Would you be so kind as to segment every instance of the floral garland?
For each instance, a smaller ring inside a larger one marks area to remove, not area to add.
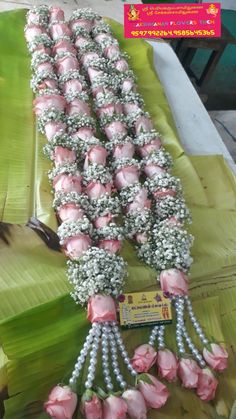
[[[101,101],[107,94],[106,88],[111,89],[108,85],[103,87],[103,91],[99,92],[100,106],[95,101],[95,108],[100,125],[107,137],[110,144],[115,140],[113,147],[109,145],[114,161],[112,165],[115,185],[120,192],[121,201],[125,218],[124,222],[126,235],[133,238],[137,243],[137,255],[149,265],[157,270],[161,287],[164,292],[170,296],[176,309],[177,320],[176,331],[176,340],[180,357],[180,361],[165,347],[164,336],[165,326],[155,327],[150,336],[149,345],[143,345],[136,350],[132,363],[139,372],[147,372],[156,358],[161,377],[166,376],[161,373],[164,364],[167,370],[172,366],[170,381],[176,380],[178,370],[184,386],[193,388],[197,388],[197,394],[199,394],[202,381],[207,379],[213,383],[201,398],[213,399],[215,393],[216,381],[210,370],[206,368],[206,360],[209,364],[208,352],[213,353],[213,357],[219,355],[223,360],[224,367],[227,356],[227,352],[218,345],[209,342],[202,330],[193,312],[191,303],[188,296],[188,279],[185,273],[189,271],[192,261],[190,250],[193,239],[183,228],[184,223],[190,222],[191,218],[183,197],[180,181],[169,173],[172,163],[171,157],[162,147],[159,136],[153,128],[149,114],[143,110],[144,101],[141,96],[137,93],[133,75],[124,56],[120,50],[117,40],[113,38],[110,27],[101,20],[94,25],[91,32],[91,36],[100,47],[100,54],[98,59],[102,57],[107,59],[107,67],[103,66],[103,74],[98,76],[104,78],[109,76],[121,78],[116,90],[110,93],[110,101]],[[202,355],[193,343],[184,324],[184,308],[185,304],[194,328],[204,346]],[[195,383],[185,382],[182,369],[195,370]],[[97,87],[97,79],[90,69],[88,74],[92,89],[95,81]],[[124,145],[121,140],[119,152],[117,152],[117,138],[122,135],[126,140]],[[184,344],[184,339],[193,357],[202,369],[201,371],[197,364],[186,352]],[[156,337],[158,341],[158,355],[153,348]],[[141,167],[141,177],[146,177],[146,181],[142,184],[138,175]],[[142,365],[142,359],[149,358],[153,362]],[[104,116],[109,113],[109,120],[104,125]],[[142,160],[133,157],[135,150]],[[113,134],[109,133],[109,128],[113,123]],[[117,103],[122,103],[122,108],[117,107]],[[152,207],[150,212],[149,205],[150,200]],[[117,120],[121,122],[114,127]],[[148,203],[146,191],[148,192]]]
[[[68,386],[57,385],[50,394],[44,408],[52,417],[71,418],[77,406],[76,383],[85,362],[89,358],[85,391],[81,401],[81,408],[86,418],[125,418],[127,413],[132,418],[145,418],[149,407],[159,408],[166,403],[169,393],[165,385],[146,372],[157,361],[159,375],[169,381],[176,380],[177,374],[186,388],[195,388],[201,400],[212,400],[218,381],[204,363],[221,372],[227,365],[227,353],[223,348],[207,340],[193,312],[188,294],[187,273],[192,260],[190,254],[192,238],[183,228],[183,223],[191,220],[182,195],[180,181],[170,174],[172,160],[169,154],[163,149],[159,135],[153,128],[149,114],[143,110],[144,102],[141,95],[137,93],[134,74],[129,68],[126,55],[120,51],[118,42],[113,38],[110,27],[92,9],[79,9],[72,14],[69,23],[65,22],[63,10],[55,7],[40,6],[28,11],[25,35],[32,58],[31,66],[34,73],[31,84],[36,96],[33,109],[37,117],[39,130],[46,135],[48,142],[44,148],[45,155],[52,160],[54,167],[48,174],[55,194],[53,206],[61,222],[58,231],[60,242],[68,259],[68,279],[73,287],[72,296],[77,304],[87,305],[88,319],[92,325],[83,347],[78,357]],[[137,244],[137,254],[148,264],[158,270],[161,289],[170,296],[176,309],[176,340],[181,360],[165,347],[164,336],[165,326],[155,326],[151,333],[149,342],[136,349],[133,359],[129,359],[117,324],[115,299],[122,291],[126,275],[126,262],[118,255],[124,237],[132,238]],[[184,307],[204,346],[203,357],[193,343],[187,332],[184,321]],[[95,390],[96,366],[100,348],[105,391],[101,389]],[[95,132],[96,122],[92,116],[89,101],[90,88],[92,93],[94,108],[101,128],[107,139],[105,143],[97,137]],[[121,361],[127,367],[132,385],[125,381],[120,369]],[[185,353],[184,339],[200,366]],[[119,225],[117,219],[123,209],[123,225]],[[114,380],[122,391],[114,393]],[[158,353],[153,347],[158,339]],[[140,174],[147,177],[143,184]]]

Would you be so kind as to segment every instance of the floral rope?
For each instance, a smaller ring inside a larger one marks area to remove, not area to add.
[[[209,343],[194,314],[188,294],[188,280],[187,275],[191,262],[190,249],[193,239],[183,228],[183,223],[189,221],[190,217],[182,193],[180,181],[170,174],[172,161],[170,156],[163,148],[158,134],[153,128],[149,114],[143,110],[144,102],[141,95],[137,93],[134,74],[129,68],[126,55],[119,50],[118,42],[113,38],[110,27],[92,9],[79,9],[73,13],[68,24],[61,9],[54,7],[40,6],[28,11],[25,35],[32,58],[31,65],[33,73],[31,85],[36,95],[34,110],[37,117],[39,130],[46,135],[48,142],[44,148],[45,155],[52,160],[54,166],[48,175],[54,191],[53,206],[61,223],[58,229],[60,242],[68,259],[68,278],[73,287],[72,296],[78,304],[87,305],[88,319],[92,325],[83,347],[78,357],[68,386],[56,386],[51,392],[45,406],[46,411],[53,417],[71,418],[77,406],[76,384],[87,357],[88,363],[85,392],[82,397],[81,408],[86,418],[125,418],[127,413],[131,418],[146,417],[148,407],[159,408],[166,403],[169,393],[165,385],[154,377],[146,373],[157,360],[159,375],[169,381],[176,380],[177,374],[186,388],[195,388],[201,400],[211,400],[214,396],[218,381],[204,363],[221,372],[227,365],[227,353],[221,346]],[[165,347],[165,326],[154,326],[148,342],[135,350],[134,358],[130,361],[117,325],[115,298],[121,293],[126,275],[126,265],[119,253],[124,236],[131,238],[137,243],[137,253],[145,262],[157,270],[162,290],[170,296],[176,311],[176,339],[180,360]],[[184,315],[187,311],[190,321],[204,346],[203,357],[193,343],[186,329]],[[108,141],[104,142],[95,135],[96,122],[89,107],[90,83],[95,112],[101,128]],[[97,362],[100,355],[100,349],[105,390],[95,390]],[[135,377],[135,383],[133,387],[124,380],[120,367],[122,361],[131,377]],[[116,223],[122,206],[124,227]],[[191,358],[186,355],[185,343],[201,367]],[[114,382],[122,390],[114,394]],[[158,353],[153,347],[158,340]],[[143,184],[140,175],[147,178]]]

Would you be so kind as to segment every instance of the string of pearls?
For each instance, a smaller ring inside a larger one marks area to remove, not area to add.
[[[89,363],[85,385],[86,390],[92,388],[95,377],[99,347],[101,347],[102,356],[101,356],[104,381],[107,391],[112,391],[114,388],[111,375],[111,368],[117,382],[121,389],[125,389],[127,385],[120,370],[118,354],[119,349],[121,359],[122,359],[132,377],[136,377],[137,373],[132,366],[126,350],[116,322],[105,322],[103,323],[93,323],[80,353],[78,357],[71,376],[69,380],[69,385],[74,385],[78,379],[86,360],[86,356],[90,355]]]
[[[203,344],[203,345],[207,345],[209,342],[204,333],[195,315],[194,314],[192,304],[190,298],[187,296],[185,296],[185,302],[189,316],[189,318],[196,332]]]
[[[183,330],[184,325],[184,301],[182,297],[176,297],[172,299],[175,307],[176,313],[176,341],[178,349],[180,356],[185,354],[185,349],[182,330]]]
[[[165,333],[165,326],[163,325],[159,325],[161,326],[154,326],[151,332],[149,339],[149,345],[154,346],[154,344],[157,338],[158,345],[157,345],[159,350],[161,350],[165,349],[164,335]]]
[[[91,328],[85,340],[85,342],[82,348],[78,357],[71,376],[69,380],[69,385],[73,385],[77,382],[76,381],[79,376],[89,351],[92,346],[92,349],[90,353],[90,363],[89,368],[91,364],[92,365],[96,366],[97,359],[96,358],[97,353],[96,351],[96,347],[98,344],[100,338],[101,332],[101,328],[99,323],[93,323]],[[96,346],[94,346],[95,341],[96,342]]]

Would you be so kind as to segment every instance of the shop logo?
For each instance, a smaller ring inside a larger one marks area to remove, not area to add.
[[[136,9],[134,5],[130,5],[130,8],[128,12],[127,13],[129,22],[130,21],[134,21],[139,20],[140,11]]]
[[[209,14],[215,17],[217,16],[219,10],[214,4],[210,4],[209,8],[206,10],[207,14]]]

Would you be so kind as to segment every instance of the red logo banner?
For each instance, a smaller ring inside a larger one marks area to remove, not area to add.
[[[181,3],[177,4],[128,4],[124,5],[124,33],[126,38],[208,38],[221,36],[221,14],[220,3],[204,3],[200,4],[192,3]]]

